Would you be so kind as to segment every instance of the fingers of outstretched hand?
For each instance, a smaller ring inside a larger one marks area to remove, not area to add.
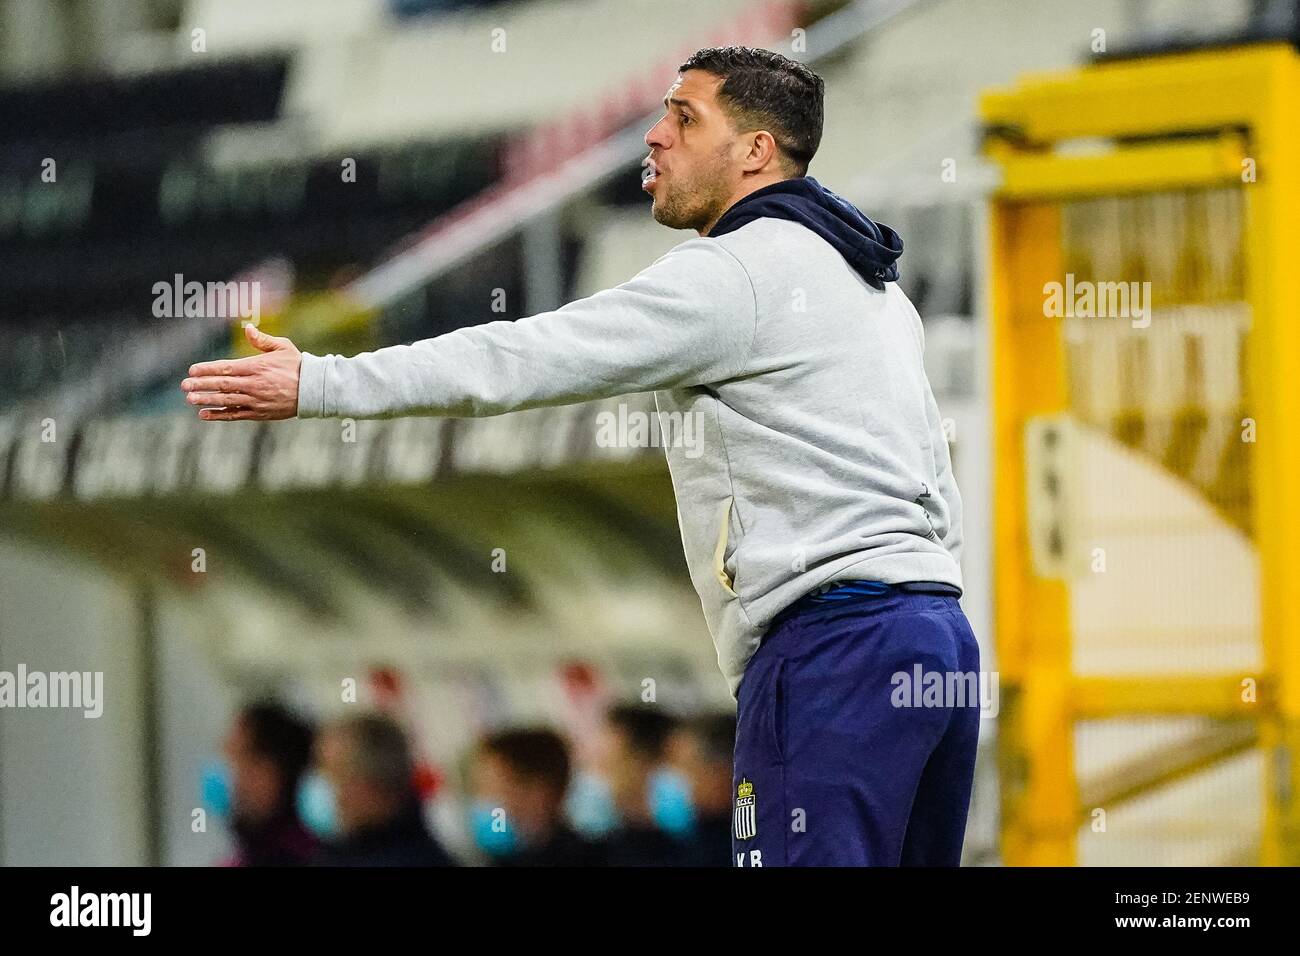
[[[188,373],[191,378],[199,378],[207,376],[246,376],[256,374],[261,367],[262,356],[251,356],[246,358],[236,359],[228,359],[199,363],[190,366]]]
[[[192,391],[187,394],[187,402],[192,405],[201,406],[251,408],[258,404],[259,400],[255,397],[244,393],[234,392],[204,392]]]
[[[252,376],[237,376],[206,375],[195,377],[187,378],[181,382],[181,390],[192,393],[199,392],[209,393],[213,392],[224,393],[247,393],[254,390],[258,379]]]
[[[199,418],[203,420],[218,421],[263,420],[268,417],[266,412],[258,411],[246,408],[204,408],[199,410]]]

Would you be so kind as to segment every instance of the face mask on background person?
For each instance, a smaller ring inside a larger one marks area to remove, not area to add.
[[[663,830],[675,836],[682,836],[693,830],[695,815],[689,784],[684,776],[675,770],[663,768],[653,773],[649,781],[648,803],[655,823]]]
[[[313,772],[302,778],[297,795],[297,808],[304,825],[318,837],[329,840],[338,836],[340,831],[337,810],[337,800],[332,786],[324,776],[317,772]]]
[[[491,856],[505,856],[518,848],[518,835],[503,809],[485,800],[475,800],[470,807],[470,831],[475,844],[479,849]]]
[[[202,805],[206,807],[211,814],[222,819],[229,819],[233,810],[233,793],[232,772],[224,760],[213,759],[205,762],[200,769],[199,787]]]
[[[588,838],[599,838],[609,833],[618,826],[619,818],[609,784],[603,778],[588,771],[578,771],[566,800],[566,812],[574,828]]]

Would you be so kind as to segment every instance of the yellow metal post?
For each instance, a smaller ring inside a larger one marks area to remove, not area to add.
[[[1248,235],[1248,293],[1256,317],[1248,360],[1247,407],[1254,421],[1252,456],[1253,525],[1260,558],[1260,621],[1266,679],[1264,691],[1265,814],[1261,852],[1261,864],[1300,865],[1300,675],[1300,511],[1294,498],[1300,486],[1300,290],[1296,268],[1300,258],[1300,134],[1294,118],[1295,103],[1300,102],[1300,59],[1289,53],[1270,62],[1267,81],[1254,91],[1255,182],[1246,183]]]
[[[1070,656],[1067,591],[1063,582],[1035,577],[1030,567],[1024,425],[1033,416],[1057,413],[1066,407],[1066,379],[1060,320],[1045,317],[1042,288],[1061,273],[1060,217],[1056,206],[1039,203],[997,205],[990,217],[995,268],[991,327],[995,417],[995,600],[998,622],[998,665],[1008,704],[1002,711],[1000,759],[1004,799],[1003,857],[1010,864],[1073,864],[1076,798],[1072,765],[1073,743],[1068,711]]]

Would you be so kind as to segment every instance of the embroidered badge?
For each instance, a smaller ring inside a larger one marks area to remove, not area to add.
[[[734,814],[734,832],[737,840],[747,840],[755,837],[757,828],[756,801],[753,784],[743,777],[741,782],[738,786]]]

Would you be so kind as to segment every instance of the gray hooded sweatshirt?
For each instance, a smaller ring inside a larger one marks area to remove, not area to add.
[[[372,418],[420,414],[475,417],[653,390],[666,434],[690,415],[694,441],[665,442],[689,571],[733,696],[766,629],[778,613],[819,586],[838,580],[935,581],[960,587],[961,506],[938,409],[923,369],[923,329],[915,308],[894,281],[902,242],[827,191],[822,228],[805,214],[749,204],[750,216],[726,215],[709,237],[687,239],[625,283],[548,312],[512,321],[498,321],[352,357],[302,355],[298,416]],[[784,201],[761,190],[753,195],[779,206]]]

